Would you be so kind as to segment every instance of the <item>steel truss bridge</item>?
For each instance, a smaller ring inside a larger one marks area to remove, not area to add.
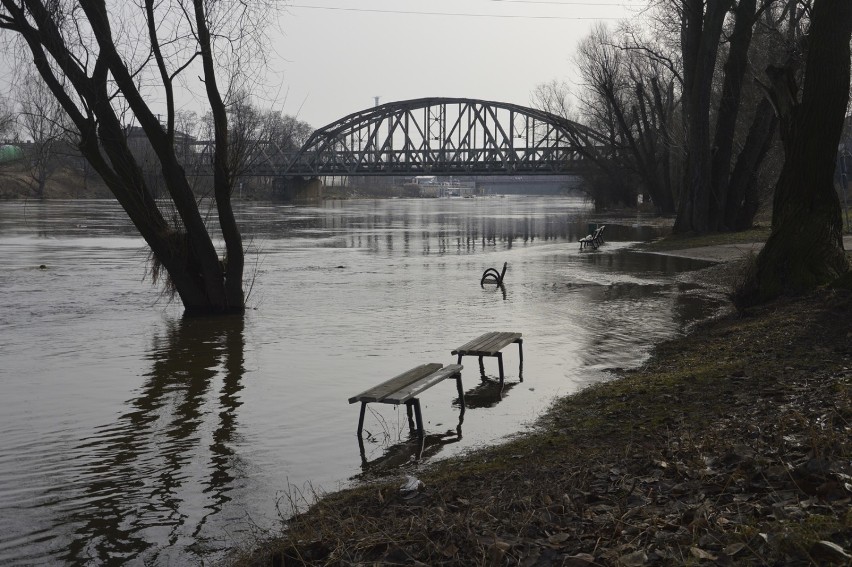
[[[587,165],[589,151],[607,146],[605,138],[589,128],[547,112],[512,104],[462,98],[424,98],[385,104],[351,114],[314,132],[298,151],[284,151],[271,144],[258,148],[245,175],[294,177],[343,176],[492,175],[560,175],[576,172]]]

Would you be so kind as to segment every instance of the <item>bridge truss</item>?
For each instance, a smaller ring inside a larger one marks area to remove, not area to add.
[[[315,131],[280,173],[284,175],[319,176],[390,175],[561,175],[574,172],[586,164],[589,149],[607,145],[599,134],[581,125],[549,113],[512,104],[460,98],[424,98],[386,104],[354,113]]]
[[[585,126],[546,112],[512,104],[460,98],[425,98],[385,104],[352,114],[313,132],[301,148],[294,147],[285,140],[250,143],[236,174],[242,176],[287,177],[349,176],[486,175],[560,175],[575,173],[611,146],[604,137]],[[195,175],[210,175],[213,156],[212,142],[202,141],[186,145],[183,164]]]

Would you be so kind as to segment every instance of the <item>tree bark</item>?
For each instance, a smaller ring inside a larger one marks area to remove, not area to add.
[[[684,73],[684,115],[686,126],[687,157],[683,192],[675,227],[675,232],[693,232],[704,233],[710,231],[709,212],[711,193],[711,130],[710,115],[713,82],[720,38],[725,17],[734,0],[706,0],[706,12],[703,0],[685,0],[681,30]]]
[[[708,212],[709,230],[718,231],[730,229],[725,222],[725,212],[727,205],[735,133],[741,104],[743,82],[748,66],[748,53],[752,38],[756,11],[756,0],[740,0],[735,10],[735,25],[729,43],[729,52],[724,67],[724,76],[716,126],[712,149],[712,159],[710,175],[711,200]]]
[[[852,34],[852,3],[848,0],[816,0],[813,8],[801,103],[790,105],[788,116],[782,116],[785,163],[775,191],[772,232],[757,260],[756,282],[753,301],[765,301],[783,294],[799,294],[831,281],[849,270],[849,261],[843,248],[841,208],[833,182],[836,157],[849,97],[850,71],[850,38]],[[791,93],[781,92],[778,98],[789,101]]]
[[[725,215],[724,226],[733,231],[746,230],[751,226],[760,204],[759,188],[757,182],[760,165],[770,148],[777,128],[778,120],[768,99],[764,98],[758,106],[749,132],[730,177],[727,190],[728,194],[725,204],[724,215]]]

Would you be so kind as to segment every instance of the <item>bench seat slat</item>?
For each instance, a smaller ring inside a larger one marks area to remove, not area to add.
[[[362,402],[378,402],[383,400],[388,396],[416,382],[442,368],[443,365],[439,363],[427,363],[414,368],[394,377],[359,394],[349,399],[349,403]]]
[[[478,345],[472,350],[474,350],[480,353],[485,353],[492,354],[498,352],[503,347],[507,345],[510,341],[504,343],[504,338],[501,333],[495,333],[492,337]]]
[[[504,347],[512,343],[522,335],[516,333],[502,332],[493,337],[494,338],[480,349],[484,351],[489,351],[493,353],[499,352]]]
[[[501,333],[497,332],[490,332],[482,335],[457,348],[453,353],[467,351],[473,352],[478,351],[482,351],[485,347],[487,345],[494,341]]]
[[[487,340],[492,337],[495,333],[486,333],[468,342],[454,350],[451,354],[456,354],[457,352],[470,350],[480,344],[483,340]]]
[[[387,396],[380,401],[384,403],[401,404],[415,397],[438,382],[448,378],[455,378],[460,372],[463,367],[457,364],[451,364]]]
[[[452,354],[492,356],[501,350],[506,346],[521,339],[522,333],[498,332],[491,332],[481,336],[452,351]]]

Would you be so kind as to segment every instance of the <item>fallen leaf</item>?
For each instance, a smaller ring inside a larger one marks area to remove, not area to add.
[[[565,558],[562,563],[562,567],[593,567],[599,564],[595,562],[593,555],[582,553]]]
[[[638,551],[619,557],[619,563],[625,567],[640,567],[644,566],[647,562],[648,558],[647,554],[643,551]]]
[[[569,534],[564,532],[558,533],[553,535],[548,538],[548,542],[552,545],[559,545],[563,543],[570,538]]]
[[[744,543],[734,543],[725,547],[723,551],[724,555],[733,556],[741,551],[747,547]]]
[[[815,543],[810,550],[810,554],[815,560],[836,563],[845,563],[852,559],[852,555],[848,554],[842,547],[832,542],[823,540]]]
[[[701,560],[709,560],[714,561],[718,558],[710,553],[697,547],[690,547],[690,554],[694,557]]]

